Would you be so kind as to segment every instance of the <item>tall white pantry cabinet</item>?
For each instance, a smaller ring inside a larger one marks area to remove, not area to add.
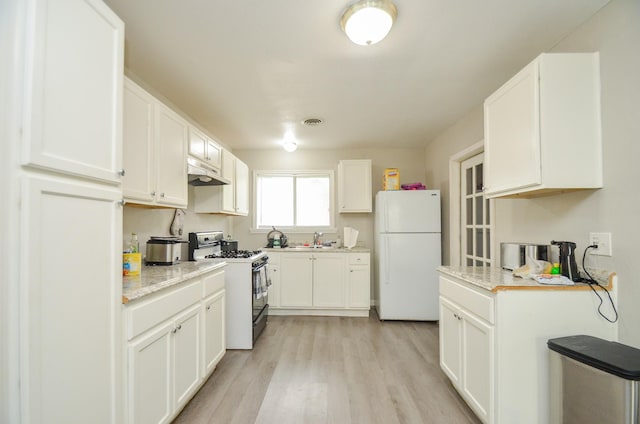
[[[13,41],[10,52],[14,62],[9,66],[2,64],[2,89],[9,87],[8,127],[1,131],[11,141],[3,150],[4,177],[17,188],[2,185],[2,194],[7,196],[7,213],[13,228],[8,234],[13,240],[9,267],[2,275],[11,277],[3,288],[2,307],[11,309],[2,315],[2,399],[0,421],[15,423],[122,423],[121,250],[122,246],[121,133],[124,23],[99,0],[10,0],[2,7],[14,20],[9,28]]]

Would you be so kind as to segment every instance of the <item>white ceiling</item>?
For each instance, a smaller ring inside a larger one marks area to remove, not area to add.
[[[126,24],[125,65],[131,73],[159,92],[232,149],[279,147],[285,131],[291,129],[302,149],[374,147],[421,147],[475,106],[541,52],[547,51],[605,4],[607,0],[396,0],[398,18],[388,37],[378,44],[366,47],[354,45],[340,29],[339,20],[350,0],[261,0],[257,1],[207,0],[104,0]],[[300,121],[311,117],[324,119],[322,126],[310,127],[302,125]]]

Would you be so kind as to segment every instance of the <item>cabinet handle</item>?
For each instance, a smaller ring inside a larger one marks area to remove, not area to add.
[[[182,324],[178,325],[177,330],[181,330],[181,325]]]
[[[150,194],[152,195],[150,196],[155,196],[156,194],[155,190],[154,192],[153,190]]]
[[[174,334],[177,332],[177,328],[173,327],[175,328],[172,330],[173,335]]]
[[[164,198],[165,197],[165,193],[161,193],[160,196],[160,197]]]
[[[123,199],[117,202],[121,207],[124,207],[125,206],[127,202]]]
[[[207,312],[208,311],[211,309],[211,305],[208,305],[206,308]]]
[[[354,272],[352,268],[350,271],[352,274]]]
[[[118,171],[118,174],[121,176],[125,176],[125,169],[120,169],[122,170]]]

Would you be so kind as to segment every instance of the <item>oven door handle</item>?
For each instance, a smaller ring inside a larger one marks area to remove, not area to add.
[[[258,272],[258,271],[266,266],[267,266],[268,262],[265,262],[261,264],[253,268],[252,267],[252,272]]]

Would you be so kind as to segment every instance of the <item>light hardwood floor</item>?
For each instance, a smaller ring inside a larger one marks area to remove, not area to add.
[[[345,424],[354,423],[424,423],[461,424],[480,423],[451,385],[438,365],[438,323],[379,321],[373,310],[369,318],[323,317],[270,317],[267,327],[252,351],[229,350],[210,378],[177,418],[173,424],[214,423],[312,424],[317,423]]]

